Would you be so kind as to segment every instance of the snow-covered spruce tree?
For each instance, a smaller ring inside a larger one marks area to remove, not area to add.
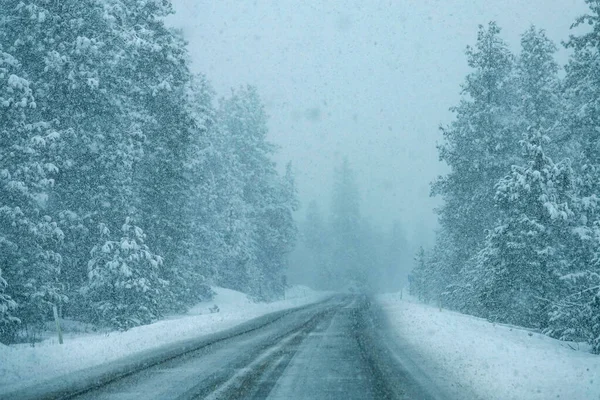
[[[195,185],[190,180],[189,166],[195,156],[195,138],[206,134],[206,128],[187,104],[192,77],[189,68],[186,44],[180,35],[165,25],[164,18],[173,13],[171,2],[167,0],[114,0],[115,16],[123,20],[123,37],[129,61],[121,74],[129,82],[133,82],[132,87],[135,91],[135,104],[145,118],[142,125],[144,136],[144,156],[135,170],[135,181],[137,196],[139,200],[139,222],[148,234],[147,244],[164,258],[164,268],[160,271],[163,278],[173,283],[172,302],[164,302],[166,307],[181,309],[187,301],[191,283],[187,281],[186,267],[180,264],[190,252],[192,223],[187,214]],[[177,294],[180,287],[183,298]]]
[[[573,27],[587,25],[591,27],[591,31],[577,36],[572,35],[565,46],[573,51],[566,68],[565,89],[567,122],[570,136],[579,144],[583,158],[582,163],[591,168],[595,166],[600,158],[600,105],[600,77],[597,73],[600,63],[600,0],[586,0],[591,12],[577,19]],[[589,175],[598,175],[592,170],[588,170]],[[597,187],[588,187],[589,191],[595,191]]]
[[[220,138],[215,141],[214,165],[220,166],[212,170],[209,183],[211,191],[206,193],[212,193],[210,203],[206,203],[207,207],[211,205],[217,210],[217,214],[211,214],[208,218],[213,222],[203,227],[204,236],[211,236],[218,245],[205,250],[204,256],[214,260],[216,268],[214,279],[219,285],[242,291],[248,291],[248,273],[246,266],[252,263],[256,256],[255,252],[256,248],[255,239],[256,228],[251,219],[252,211],[252,205],[246,202],[244,198],[244,190],[245,182],[240,171],[241,166],[237,158],[228,153],[229,149],[227,139],[223,140],[224,131],[220,129]],[[207,215],[211,212],[206,210]],[[208,246],[205,241],[204,247]]]
[[[298,202],[294,178],[291,164],[287,163],[285,176],[272,175],[262,208],[257,232],[259,245],[257,256],[258,263],[264,271],[260,276],[260,280],[256,284],[258,291],[255,297],[260,300],[266,300],[283,297],[286,283],[285,272],[288,265],[288,256],[295,246],[297,235],[297,229],[292,215],[298,209]]]
[[[223,126],[217,124],[208,130],[208,146],[199,150],[192,168],[196,185],[189,212],[194,215],[193,224],[193,251],[202,257],[199,261],[210,277],[217,284],[237,290],[247,290],[246,262],[254,257],[254,247],[253,240],[255,229],[250,221],[251,205],[244,200],[244,176],[241,165],[236,155],[231,152],[232,147],[229,134]]]
[[[516,82],[517,100],[515,118],[518,122],[520,131],[526,131],[530,126],[535,126],[551,135],[550,140],[544,147],[546,153],[552,152],[549,156],[555,155],[561,158],[565,158],[564,143],[558,141],[564,140],[565,133],[561,119],[564,106],[560,93],[560,83],[558,75],[559,68],[554,56],[557,50],[556,46],[546,35],[544,30],[539,30],[532,26],[521,36],[521,50],[516,65]]]
[[[473,70],[467,77],[462,87],[463,98],[458,106],[452,109],[456,116],[454,121],[447,127],[443,128],[444,142],[439,148],[440,159],[450,166],[451,172],[432,184],[432,195],[443,196],[444,204],[437,210],[442,228],[441,232],[456,250],[447,254],[454,257],[443,261],[448,274],[443,280],[450,284],[460,277],[460,272],[470,258],[474,256],[485,239],[485,230],[492,226],[497,217],[494,206],[494,185],[520,157],[517,144],[519,139],[515,129],[514,116],[515,89],[513,72],[515,61],[506,44],[500,37],[500,28],[493,22],[486,27],[480,26],[475,47],[467,47],[468,64]]]
[[[435,245],[428,255],[426,264],[428,273],[427,276],[427,289],[429,292],[428,296],[430,300],[434,300],[441,306],[448,307],[466,313],[470,313],[476,315],[480,315],[480,304],[474,299],[473,292],[473,287],[471,283],[470,272],[472,270],[473,258],[466,261],[465,264],[457,265],[449,262],[449,260],[457,260],[462,254],[462,249],[456,247],[456,243],[451,238],[453,236],[443,231],[446,229],[443,227],[437,232]]]
[[[16,302],[19,307],[14,314],[29,328],[43,322],[51,311],[50,304],[57,304],[66,300],[57,281],[62,259],[56,250],[64,235],[50,217],[45,215],[49,194],[54,182],[52,178],[57,170],[53,157],[53,151],[60,141],[60,135],[51,124],[40,119],[31,83],[19,60],[4,50],[5,37],[3,31],[0,36],[0,267],[8,284],[2,297],[12,306]],[[11,338],[0,337],[0,341]]]
[[[441,229],[437,234],[435,247],[426,253],[422,248],[417,251],[414,261],[414,267],[410,274],[409,282],[411,294],[415,295],[421,300],[428,303],[433,302],[437,305],[445,307],[449,306],[460,311],[476,313],[477,303],[473,302],[471,285],[466,277],[467,267],[463,268],[459,276],[454,276],[453,266],[448,265],[447,261],[457,256],[453,254],[456,250],[448,239],[450,235],[444,234]],[[448,281],[449,276],[455,277],[452,281]]]
[[[557,47],[546,37],[545,32],[532,27],[521,36],[522,50],[518,62],[517,73],[519,100],[518,107],[522,129],[533,126],[540,127],[553,136],[544,150],[557,157],[580,160],[579,150],[569,132],[569,113],[564,113],[566,103],[563,96],[559,95],[560,84],[558,77],[558,66],[553,57]],[[578,270],[581,264],[591,264],[593,248],[589,228],[581,225],[582,219],[587,220],[577,193],[581,186],[580,174],[573,174],[573,182],[568,195],[569,207],[575,216],[569,219],[570,230],[562,229],[553,240],[561,245],[560,264],[557,273],[563,277],[553,294],[553,299],[560,299],[569,295],[570,280],[577,276],[571,273]],[[570,324],[564,324],[566,315],[557,310],[565,302],[552,303],[553,311],[546,333],[565,338],[563,334]]]
[[[544,329],[548,323],[548,311],[559,289],[559,279],[563,266],[563,245],[560,239],[568,229],[568,220],[574,216],[567,203],[573,174],[568,162],[556,164],[544,153],[543,144],[547,139],[538,128],[531,128],[523,141],[525,166],[513,166],[511,174],[502,179],[497,185],[496,202],[502,213],[498,225],[488,233],[484,247],[477,256],[471,281],[486,317],[490,320]]]
[[[275,151],[274,146],[267,141],[267,117],[259,97],[255,89],[250,86],[233,92],[231,97],[221,101],[218,122],[224,133],[229,155],[232,159],[230,175],[241,187],[241,197],[236,210],[229,207],[232,214],[227,221],[234,240],[232,257],[219,275],[219,284],[246,292],[258,300],[272,299],[282,295],[284,272],[286,266],[284,254],[289,251],[288,246],[294,240],[289,236],[296,233],[288,224],[293,221],[288,217],[295,206],[295,193],[289,190],[287,182],[278,175],[272,157]]]
[[[209,285],[216,276],[220,266],[224,264],[227,251],[224,235],[226,215],[222,204],[230,200],[229,194],[224,190],[231,182],[227,180],[227,171],[223,164],[224,150],[219,146],[220,132],[215,122],[215,112],[212,106],[213,92],[203,76],[197,75],[189,84],[186,105],[194,123],[191,128],[194,132],[191,144],[190,159],[186,167],[186,178],[192,186],[191,196],[186,206],[186,217],[189,221],[190,233],[177,259],[180,282],[175,282],[177,294],[177,301],[187,305],[209,298],[212,294]]]
[[[598,303],[600,296],[600,230],[599,221],[588,223],[586,215],[582,210],[589,210],[589,206],[582,206],[582,198],[574,196],[571,203],[576,215],[571,224],[570,232],[561,236],[560,240],[565,246],[565,259],[560,275],[560,288],[552,304],[549,325],[545,330],[546,334],[563,340],[582,341],[588,341],[594,345],[594,352],[600,352],[598,345]]]
[[[271,145],[265,143],[266,129],[264,112],[263,108],[256,109],[250,98],[252,95],[257,96],[255,89],[247,88],[232,92],[231,97],[219,100],[218,125],[222,134],[217,142],[220,150],[227,152],[229,156],[223,158],[228,181],[235,183],[227,188],[230,192],[232,202],[225,205],[226,215],[226,233],[229,250],[226,261],[218,273],[217,281],[219,285],[248,293],[254,290],[251,283],[251,273],[259,274],[256,264],[257,245],[256,223],[257,215],[257,204],[260,198],[261,176],[257,176],[256,183],[251,179],[269,159],[274,150]],[[256,117],[257,112],[263,114]],[[262,148],[263,143],[268,146]]]
[[[91,253],[92,257],[88,264],[89,282],[81,289],[92,308],[89,315],[92,322],[118,329],[125,330],[135,326],[148,323],[160,316],[161,305],[160,301],[165,298],[163,293],[168,283],[160,278],[160,269],[162,265],[162,258],[152,253],[144,243],[145,236],[142,230],[133,224],[133,221],[127,218],[121,229],[121,239],[111,240],[111,233],[105,225],[99,225],[101,242],[93,248]]]
[[[587,340],[592,343],[594,352],[600,353],[600,325],[599,294],[600,276],[600,237],[599,233],[600,219],[600,161],[600,79],[597,72],[600,67],[600,2],[596,0],[586,0],[590,8],[590,13],[579,18],[573,26],[588,25],[592,30],[577,36],[573,35],[565,45],[574,51],[566,67],[565,88],[565,123],[571,146],[577,150],[574,159],[577,192],[572,206],[577,217],[574,221],[571,234],[563,239],[569,251],[568,257],[569,261],[562,273],[563,290],[554,304],[550,324],[546,332],[553,336],[569,340]]]
[[[579,341],[588,341],[592,346],[592,351],[600,355],[600,250],[600,227],[597,221],[591,229],[585,226],[576,226],[572,228],[572,235],[566,238],[565,242],[568,249],[568,261],[561,272],[561,289],[552,304],[549,324],[544,333],[562,340]]]

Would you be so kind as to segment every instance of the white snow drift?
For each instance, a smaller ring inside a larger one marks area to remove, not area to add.
[[[394,327],[398,340],[408,341],[411,348],[428,362],[427,371],[435,373],[435,378],[445,380],[442,384],[471,388],[483,399],[490,400],[496,399],[543,400],[553,399],[580,400],[600,399],[600,356],[590,354],[588,346],[576,343],[561,342],[544,335],[515,327],[496,325],[485,320],[401,299],[397,294],[379,295],[379,301]]]

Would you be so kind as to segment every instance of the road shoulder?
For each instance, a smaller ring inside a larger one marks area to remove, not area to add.
[[[554,398],[577,400],[600,399],[600,386],[597,381],[600,374],[600,357],[590,354],[584,346],[577,348],[578,344],[561,342],[541,334],[520,328],[494,324],[482,319],[403,299],[397,294],[377,296],[377,303],[386,319],[391,339],[399,349],[413,359],[415,365],[427,371],[432,380],[453,393],[469,390],[481,399],[520,399],[543,400]]]
[[[69,348],[75,344],[67,341],[63,347],[58,345],[35,348],[24,348],[25,352],[4,346],[0,351],[0,356],[3,360],[4,368],[9,368],[10,362],[4,363],[4,355],[9,354],[5,361],[22,357],[20,361],[23,366],[30,366],[29,370],[21,371],[21,376],[14,380],[9,380],[10,376],[0,374],[0,399],[55,398],[62,396],[66,393],[76,393],[120,376],[126,375],[170,357],[174,357],[219,340],[242,334],[265,325],[287,314],[319,303],[327,299],[331,295],[317,295],[294,301],[281,302],[279,311],[276,307],[264,307],[233,318],[222,316],[220,321],[212,316],[216,323],[208,327],[202,326],[203,318],[197,318],[198,329],[194,332],[194,324],[186,326],[186,335],[178,335],[178,325],[187,322],[180,319],[171,319],[160,321],[156,324],[161,326],[160,340],[153,340],[141,344],[135,343],[137,330],[157,330],[151,326],[143,326],[124,333],[115,332],[112,336],[100,337],[90,341],[85,338],[78,343],[80,348]],[[98,346],[97,340],[102,341],[106,351],[110,356],[103,360],[96,357],[90,357],[80,362],[67,363],[65,368],[52,369],[52,358],[58,358],[57,363],[66,361],[60,359],[61,355],[67,360],[89,347],[95,351]],[[130,348],[122,348],[120,338],[126,334],[135,345]],[[44,352],[52,349],[50,359],[42,359]],[[35,355],[28,360],[27,355],[31,353]],[[143,334],[138,338],[143,342]],[[115,348],[111,348],[111,344],[115,344]]]

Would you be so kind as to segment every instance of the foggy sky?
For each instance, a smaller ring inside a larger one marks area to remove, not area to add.
[[[295,166],[300,196],[304,205],[315,198],[328,211],[333,168],[346,156],[357,172],[362,193],[362,212],[376,222],[387,225],[394,217],[404,221],[407,233],[418,241],[431,241],[436,224],[432,209],[440,202],[429,198],[429,183],[446,169],[438,160],[435,144],[442,139],[437,126],[452,120],[448,109],[458,102],[461,83],[469,71],[464,53],[466,45],[475,43],[478,25],[495,19],[503,29],[503,36],[516,52],[519,48],[519,35],[532,24],[544,29],[557,44],[568,37],[570,26],[576,17],[588,10],[583,0],[491,0],[298,1],[173,0],[177,13],[169,22],[182,30],[189,43],[194,71],[206,74],[219,95],[226,95],[232,87],[251,84],[258,88],[270,116],[270,140],[281,147],[277,159],[282,164],[291,160]],[[563,50],[559,61],[566,62],[566,54]]]

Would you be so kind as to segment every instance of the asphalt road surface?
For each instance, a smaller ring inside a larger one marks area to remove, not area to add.
[[[244,329],[191,346],[153,356],[144,361],[123,367],[113,374],[104,373],[102,379],[86,378],[85,383],[69,386],[66,382],[60,389],[49,387],[14,394],[12,398],[119,399],[228,399],[316,399],[320,400],[417,399],[421,400],[449,398],[426,375],[404,350],[388,337],[386,323],[379,311],[365,296],[338,296],[321,303],[259,319]]]

